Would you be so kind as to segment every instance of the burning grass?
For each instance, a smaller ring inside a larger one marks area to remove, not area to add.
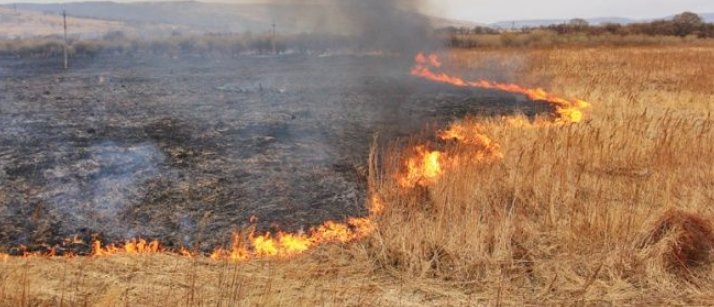
[[[524,67],[524,83],[538,74],[547,74],[567,93],[590,98],[594,103],[591,117],[580,124],[549,125],[542,119],[531,122],[524,118],[501,120],[472,118],[458,124],[460,131],[489,132],[486,144],[495,139],[503,155],[496,163],[461,163],[431,182],[425,189],[405,192],[403,187],[387,182],[380,189],[388,206],[378,223],[376,261],[381,266],[395,268],[415,278],[434,278],[462,286],[466,293],[505,298],[514,302],[624,302],[651,301],[692,304],[711,297],[712,275],[712,201],[713,123],[710,112],[712,89],[698,80],[714,69],[710,64],[697,69],[693,55],[704,51],[697,48],[636,49],[565,51],[536,51],[529,54],[531,67]],[[496,52],[466,53],[451,54],[452,62],[478,67],[479,61],[489,57],[509,57]],[[470,147],[459,144],[440,150],[445,157],[481,156],[484,147]],[[400,159],[385,159],[386,174],[405,168]],[[654,75],[680,78],[681,88],[664,86]],[[603,69],[614,62],[629,69],[616,72]],[[451,83],[469,84],[458,79],[441,77]],[[642,99],[658,97],[646,105],[637,103]],[[398,151],[383,157],[400,157]]]
[[[78,260],[36,258],[4,260],[0,297],[18,305],[53,304],[125,304],[160,305],[169,302],[183,305],[280,304],[388,305],[612,303],[705,304],[714,297],[712,242],[714,164],[714,120],[710,115],[714,89],[708,76],[714,72],[711,48],[691,47],[641,48],[531,51],[521,55],[512,51],[454,52],[436,66],[461,66],[477,72],[486,65],[510,65],[512,58],[528,58],[515,70],[521,84],[532,85],[548,80],[552,91],[589,99],[593,104],[590,116],[577,123],[550,124],[554,118],[467,118],[442,131],[433,142],[434,149],[421,148],[413,162],[414,146],[396,146],[372,152],[370,184],[379,201],[373,201],[372,234],[354,244],[322,246],[290,259],[264,260],[239,263],[162,255],[106,257]],[[417,174],[404,185],[404,169],[440,162],[439,166]],[[423,141],[414,139],[411,144],[425,146]],[[470,76],[471,81],[489,76]]]

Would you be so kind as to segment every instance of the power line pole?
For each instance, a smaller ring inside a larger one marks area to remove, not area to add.
[[[277,54],[276,43],[276,25],[275,21],[273,21],[272,26],[272,39],[271,37],[272,44],[273,54]]]
[[[64,35],[64,44],[63,48],[64,62],[64,69],[67,70],[68,68],[68,47],[67,26],[67,19],[66,12],[67,11],[63,10],[63,15]]]

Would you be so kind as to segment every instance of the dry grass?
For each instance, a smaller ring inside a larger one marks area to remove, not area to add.
[[[594,104],[590,119],[578,125],[540,128],[511,128],[494,119],[468,119],[466,123],[480,122],[506,154],[502,162],[487,164],[470,163],[448,174],[433,187],[404,192],[390,176],[401,166],[399,148],[384,149],[380,165],[382,178],[373,177],[388,206],[377,220],[377,231],[370,239],[346,246],[325,246],[295,259],[231,264],[161,255],[129,258],[122,256],[92,259],[11,259],[0,265],[0,302],[12,306],[47,305],[214,305],[420,305],[619,304],[705,305],[714,299],[713,233],[714,209],[714,120],[710,116],[714,95],[714,51],[711,46],[582,49],[459,51],[450,54],[450,65],[466,68],[476,77],[507,69],[512,73],[501,77],[523,84],[550,88],[555,92],[588,99]],[[468,154],[468,149],[451,144],[442,144],[450,154]]]
[[[555,32],[546,30],[534,30],[530,32],[507,32],[495,34],[454,34],[444,35],[443,39],[452,47],[459,48],[500,48],[504,47],[545,48],[553,48],[570,46],[585,47],[622,46],[683,46],[695,44],[711,44],[713,40],[706,38],[699,38],[694,35],[685,37],[662,35],[628,34],[624,35],[607,33],[601,34],[576,33],[566,34],[559,34]]]
[[[499,163],[465,163],[458,170],[450,170],[442,180],[429,189],[406,193],[388,181],[381,190],[390,205],[380,224],[374,258],[385,267],[394,267],[418,278],[437,278],[462,287],[466,293],[496,295],[513,303],[548,301],[559,302],[636,302],[649,301],[671,304],[701,304],[714,298],[713,240],[714,192],[711,188],[714,181],[714,123],[710,113],[714,96],[710,48],[640,48],[532,51],[524,54],[515,51],[455,52],[450,55],[452,65],[477,71],[480,66],[493,70],[514,69],[522,79],[517,81],[535,86],[545,79],[558,92],[591,100],[594,107],[591,119],[584,123],[565,127],[514,128],[492,119],[469,119],[466,126],[480,123],[503,148],[505,159]],[[469,156],[468,149],[447,145],[447,156]],[[401,166],[399,160],[386,160],[387,173],[396,172]],[[524,65],[512,67],[513,59]]]

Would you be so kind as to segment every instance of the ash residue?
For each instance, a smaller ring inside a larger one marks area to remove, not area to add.
[[[122,213],[133,203],[139,201],[137,196],[146,194],[145,185],[147,180],[160,175],[158,165],[164,161],[163,155],[154,144],[148,143],[126,146],[120,146],[110,141],[85,148],[78,148],[82,153],[78,160],[65,164],[59,163],[42,171],[45,187],[37,196],[42,199],[47,210],[59,215],[64,225],[72,227],[63,231],[71,231],[78,225],[110,236],[131,235],[137,232],[128,225],[117,222]]]

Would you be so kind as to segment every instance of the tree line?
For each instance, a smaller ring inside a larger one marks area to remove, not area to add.
[[[599,25],[592,25],[583,19],[573,19],[566,23],[560,24],[536,27],[526,27],[519,29],[519,32],[526,33],[530,33],[536,31],[547,31],[562,35],[578,34],[582,34],[594,36],[607,34],[624,36],[633,35],[662,36],[671,36],[684,37],[695,36],[699,38],[714,38],[714,23],[708,23],[700,16],[691,12],[685,12],[675,16],[671,19],[667,20],[657,20],[649,22],[643,22],[626,24],[610,23]],[[464,28],[448,27],[437,30],[437,33],[455,35],[491,35],[500,34],[504,32],[513,32],[482,26],[478,26],[473,28]]]

